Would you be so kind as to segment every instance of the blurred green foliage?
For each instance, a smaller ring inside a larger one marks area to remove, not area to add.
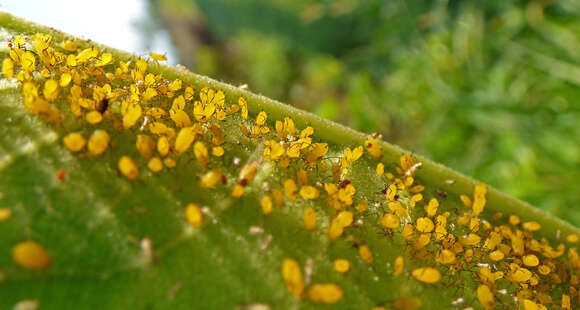
[[[502,190],[580,225],[580,193],[576,190],[580,172],[580,2],[575,0],[553,1],[528,1],[336,0],[276,0],[270,1],[248,0],[150,0],[171,32],[181,53],[181,62],[191,66],[194,71],[236,84],[248,84],[250,89],[366,132],[380,132],[385,140],[415,151],[497,187]]]

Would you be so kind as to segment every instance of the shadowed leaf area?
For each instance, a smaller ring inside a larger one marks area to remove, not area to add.
[[[255,94],[176,68],[158,64],[159,54],[144,59],[66,35],[1,13],[0,17],[2,49],[0,124],[0,257],[0,309],[67,309],[71,308],[132,309],[443,309],[463,306],[478,309],[571,309],[578,304],[578,228],[460,174],[380,140]]]

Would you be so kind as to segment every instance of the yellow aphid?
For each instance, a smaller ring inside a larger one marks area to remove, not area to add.
[[[282,192],[278,189],[273,189],[272,191],[272,195],[274,203],[278,206],[283,206],[284,204],[284,198]]]
[[[489,254],[489,258],[494,261],[499,261],[503,259],[505,255],[504,254],[503,252],[499,250],[495,250]]]
[[[494,296],[492,292],[488,286],[484,284],[482,284],[478,286],[477,291],[477,295],[478,299],[484,308],[487,310],[493,309],[495,307],[495,303]]]
[[[456,255],[453,251],[445,249],[443,249],[438,253],[436,258],[437,262],[438,262],[445,265],[450,264],[452,264],[456,262]]]
[[[220,146],[215,146],[217,147],[212,147],[212,155],[218,157],[219,157],[223,156],[225,152],[224,148]]]
[[[128,129],[134,126],[141,117],[142,115],[142,110],[141,105],[137,104],[131,104],[127,107],[127,111],[126,113],[123,117],[123,128]]]
[[[336,220],[333,220],[329,226],[327,233],[328,236],[330,240],[335,240],[342,235],[342,234],[344,230],[344,226],[340,225]]]
[[[535,221],[531,221],[529,222],[525,222],[522,224],[522,228],[525,230],[530,231],[536,231],[541,229],[541,224]]]
[[[287,287],[291,294],[298,298],[301,298],[304,288],[304,283],[302,274],[301,269],[297,261],[290,258],[285,258],[282,264],[282,275]]]
[[[157,150],[162,157],[165,157],[169,152],[169,141],[167,137],[165,136],[160,136],[157,142],[156,148],[157,146]]]
[[[376,172],[378,176],[382,176],[384,173],[384,164],[382,163],[378,163],[376,167]]]
[[[486,202],[486,198],[487,188],[485,184],[481,183],[475,186],[474,194],[474,198],[472,207],[473,213],[477,216],[479,216],[483,210],[485,206]]]
[[[166,61],[167,59],[166,55],[162,54],[159,54],[151,52],[150,51],[149,56],[153,59],[159,61]]]
[[[343,296],[343,292],[341,288],[337,285],[333,283],[327,283],[325,284],[316,284],[307,289],[307,294],[308,298],[317,303],[331,304],[339,301]]]
[[[194,95],[194,90],[191,86],[187,86],[184,91],[184,95],[183,95],[185,100],[189,102],[190,101],[193,99]]]
[[[238,102],[239,107],[240,105],[241,110],[241,114],[243,119],[248,119],[248,109],[246,100],[243,97],[239,97]]]
[[[95,64],[96,67],[105,66],[110,64],[114,62],[114,59],[111,53],[105,52],[107,53],[104,53],[100,56]],[[77,60],[78,62],[78,57]]]
[[[539,310],[539,308],[537,304],[533,301],[528,299],[522,299],[521,301],[521,305],[522,305],[524,310]]]
[[[150,159],[148,163],[148,167],[151,171],[156,173],[162,170],[163,168],[163,164],[162,160],[158,157],[154,157]]]
[[[481,240],[481,238],[479,235],[472,233],[468,233],[470,234],[464,235],[459,239],[459,240],[462,245],[467,246],[471,246],[479,244]]]
[[[60,78],[59,82],[59,86],[62,87],[67,87],[70,83],[72,79],[72,75],[68,73],[63,73]]]
[[[182,110],[176,110],[172,109],[168,112],[170,112],[170,117],[177,127],[183,128],[184,127],[191,126],[192,124],[191,120],[187,114],[187,113]]]
[[[426,217],[420,217],[422,218],[418,218],[416,222],[416,229],[421,232],[426,233],[433,231],[434,227],[435,227],[433,221],[430,219]]]
[[[304,212],[304,222],[305,226],[309,231],[313,231],[316,230],[317,219],[316,212],[313,208],[306,208]]]
[[[566,237],[566,241],[569,243],[578,243],[578,242],[580,239],[580,237],[576,234],[571,234]]]
[[[236,184],[232,190],[232,195],[234,198],[238,198],[244,195],[245,191],[245,187],[239,184]]]
[[[460,195],[460,200],[462,201],[463,205],[467,207],[467,208],[471,208],[472,206],[472,200],[466,195]]]
[[[143,94],[142,99],[144,101],[148,101],[152,99],[158,95],[158,93],[154,88],[148,87]]]
[[[393,201],[397,193],[397,189],[396,185],[392,184],[390,184],[387,188],[386,193],[386,197],[387,201]]]
[[[376,139],[370,138],[365,141],[365,145],[367,150],[372,156],[376,158],[380,158],[382,155],[382,151],[380,146]]]
[[[414,165],[414,161],[412,157],[410,155],[406,154],[405,154],[400,157],[400,164],[401,168],[405,171],[409,169]]]
[[[88,123],[92,125],[100,123],[102,121],[103,117],[101,113],[97,111],[90,111],[86,116],[85,118]]]
[[[340,273],[344,273],[348,271],[350,267],[350,262],[346,259],[342,259],[338,258],[340,259],[335,259],[333,263],[334,270]]]
[[[31,52],[27,51],[22,54],[21,61],[21,65],[23,69],[27,72],[31,72],[35,70],[36,59],[35,55]]]
[[[88,144],[88,149],[91,154],[96,156],[101,154],[105,152],[109,145],[110,137],[107,131],[99,129],[100,130],[95,130],[89,139]]]
[[[439,203],[436,198],[432,198],[429,202],[427,206],[425,206],[425,211],[427,212],[427,216],[430,217],[434,217],[436,214],[438,209]]]
[[[318,189],[312,186],[308,185],[304,186],[302,186],[299,193],[301,197],[305,198],[303,199],[308,199],[310,200],[318,198],[318,197],[320,193]]]
[[[511,273],[506,276],[506,279],[516,282],[525,282],[529,280],[532,276],[532,272],[525,268],[520,267],[516,265],[515,264],[514,268]]]
[[[9,79],[13,77],[14,75],[14,64],[12,60],[8,58],[5,58],[2,65],[2,71],[5,77],[5,78]]]
[[[136,147],[138,151],[144,158],[149,159],[153,156],[156,145],[155,141],[150,137],[146,135],[142,134],[137,135],[136,143]]]
[[[353,221],[353,213],[349,211],[341,211],[336,217],[333,221],[336,221],[337,224],[343,227],[347,227],[351,225]]]
[[[43,246],[38,243],[34,241],[24,241],[15,245],[12,249],[12,257],[14,262],[19,266],[28,269],[32,269],[39,270],[48,268],[52,264],[52,260],[48,253]]]
[[[403,273],[404,265],[404,260],[402,256],[399,256],[395,258],[394,265],[394,274],[398,276],[402,274]]]
[[[391,228],[390,229],[396,228],[400,226],[400,222],[399,217],[391,213],[386,213],[380,220],[380,224],[387,228]]]
[[[247,164],[242,167],[239,173],[238,179],[240,183],[244,186],[245,186],[253,181],[257,173],[257,165],[259,165],[255,162],[252,162]]]
[[[263,111],[262,111],[257,115],[256,120],[256,124],[260,126],[264,125],[267,119],[267,114]]]
[[[55,100],[58,96],[59,92],[59,86],[58,82],[52,79],[47,79],[44,85],[43,92],[43,94],[46,100],[50,102]]]
[[[423,268],[418,268],[413,270],[412,272],[412,276],[417,280],[422,282],[425,283],[431,284],[439,282],[441,279],[441,274],[437,269],[430,267],[421,267]]]
[[[402,230],[401,233],[404,238],[408,240],[412,238],[414,234],[414,226],[410,224],[405,224],[407,225],[404,225]]]
[[[65,50],[71,52],[72,52],[76,51],[77,47],[76,43],[72,41],[68,40],[63,42],[62,41],[61,47]]]
[[[194,145],[194,154],[198,161],[202,166],[206,166],[209,162],[209,157],[208,150],[204,143],[200,141],[196,141]]]
[[[528,254],[530,255],[524,255],[526,256],[522,257],[523,264],[529,267],[534,267],[539,265],[539,260],[537,256],[533,254]]]
[[[139,176],[139,171],[137,167],[131,158],[127,156],[122,156],[119,161],[118,164],[118,168],[121,173],[122,174],[130,180],[134,180],[138,178]]]
[[[201,177],[200,182],[200,186],[203,188],[213,188],[216,184],[222,180],[223,176],[223,175],[220,171],[216,169],[212,169],[207,172]]]
[[[508,221],[511,225],[515,226],[520,224],[520,218],[518,216],[514,215],[510,215]]]
[[[194,141],[196,136],[196,130],[193,125],[189,127],[187,127],[181,128],[177,135],[174,148],[176,153],[179,154],[183,153],[188,150],[191,145]]]
[[[571,303],[570,296],[565,294],[562,294],[561,305],[562,309],[565,310],[570,310],[571,308]]]
[[[175,168],[176,165],[177,167],[177,162],[172,158],[167,157],[163,159],[163,165],[168,168]]]
[[[203,215],[201,209],[198,205],[194,203],[191,203],[186,206],[185,212],[185,216],[188,222],[194,227],[198,228],[202,225],[203,219]]]
[[[63,138],[63,143],[67,149],[68,149],[73,152],[78,152],[82,150],[86,144],[86,140],[82,135],[82,134],[78,132],[73,132],[75,133],[70,133]]]
[[[206,87],[200,90],[200,101],[194,102],[194,117],[200,122],[207,122],[215,112],[218,106],[223,106],[225,101],[225,95],[221,90],[216,92],[215,90]]]
[[[375,261],[374,260],[372,253],[370,249],[367,245],[362,245],[358,247],[358,251],[359,255],[361,258],[365,263],[370,265],[371,264]]]
[[[8,208],[0,208],[0,222],[9,219],[12,215],[12,210]]]
[[[272,212],[273,204],[271,197],[268,195],[267,195],[262,198],[261,203],[262,210],[265,215],[269,215]]]

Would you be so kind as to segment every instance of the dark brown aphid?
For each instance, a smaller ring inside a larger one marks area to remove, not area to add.
[[[343,180],[339,185],[338,188],[341,189],[339,188],[344,188],[351,183],[351,181],[347,179]]]
[[[104,98],[96,104],[96,110],[102,114],[107,110],[109,104],[109,100],[106,98]]]
[[[221,177],[221,183],[225,185],[227,182],[227,178],[226,176],[222,174]]]
[[[436,188],[436,192],[440,197],[445,198],[447,197],[447,193],[444,191],[438,188],[437,190]]]

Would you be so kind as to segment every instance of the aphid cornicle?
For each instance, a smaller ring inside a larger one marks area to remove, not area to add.
[[[100,112],[102,115],[106,111],[109,105],[109,99],[105,98],[100,101],[96,103],[95,107],[96,111]]]

